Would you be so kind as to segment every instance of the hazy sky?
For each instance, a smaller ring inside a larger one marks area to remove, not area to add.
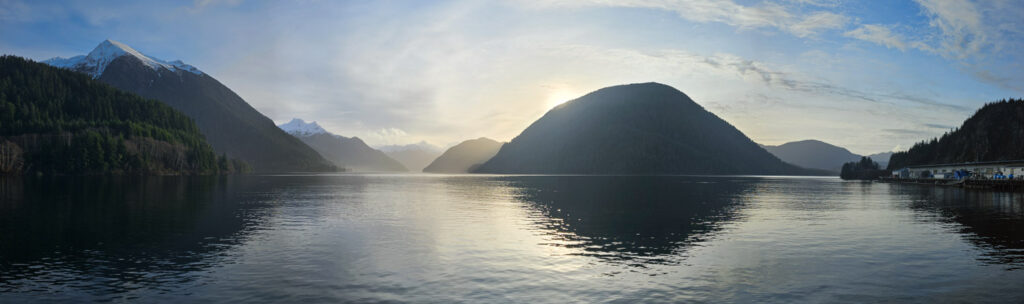
[[[653,81],[672,85],[761,144],[778,144],[793,140],[820,139],[865,154],[905,147],[955,127],[987,101],[1024,96],[1024,6],[1015,0],[973,1],[934,0],[904,1],[784,0],[773,1],[667,0],[413,1],[250,1],[246,0],[148,1],[34,1],[0,0],[0,51],[39,60],[85,54],[106,38],[123,42],[148,55],[166,60],[182,59],[220,80],[278,124],[296,117],[317,121],[332,133],[361,137],[372,145],[412,143],[423,140],[443,146],[482,136],[508,141],[555,104],[606,86]]]

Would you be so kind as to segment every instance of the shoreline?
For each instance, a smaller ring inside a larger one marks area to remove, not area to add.
[[[1004,179],[965,179],[959,180],[941,179],[919,178],[881,178],[876,181],[887,183],[901,183],[908,184],[931,185],[949,187],[956,187],[968,189],[984,189],[995,190],[1018,191],[1024,191],[1024,180],[1014,179],[1016,180]]]

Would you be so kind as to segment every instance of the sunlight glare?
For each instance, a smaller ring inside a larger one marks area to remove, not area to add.
[[[580,95],[574,91],[561,88],[550,92],[547,98],[548,109],[552,109],[570,100],[580,97]]]

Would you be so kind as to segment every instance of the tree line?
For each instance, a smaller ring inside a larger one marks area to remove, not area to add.
[[[841,169],[840,176],[843,179],[847,179],[872,180],[889,174],[889,171],[881,169],[878,163],[874,161],[869,157],[862,157],[859,161],[844,163]]]
[[[887,169],[894,170],[909,166],[933,164],[956,163],[987,161],[1014,160],[1024,159],[1024,99],[1004,99],[999,101],[988,103],[978,110],[959,127],[946,132],[941,136],[917,143],[906,151],[893,154]]]

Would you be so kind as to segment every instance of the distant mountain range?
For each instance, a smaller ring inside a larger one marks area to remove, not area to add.
[[[420,172],[439,156],[440,156],[444,148],[422,141],[418,143],[405,145],[385,145],[377,148],[382,151],[390,157],[401,163],[412,172]]]
[[[409,170],[401,164],[378,150],[372,148],[357,137],[346,137],[330,133],[314,122],[307,122],[301,119],[296,118],[279,126],[280,129],[307,144],[335,164],[348,170],[370,172],[404,172]]]
[[[450,148],[421,171],[432,173],[466,173],[474,171],[476,168],[496,155],[502,145],[502,143],[487,138],[481,138],[468,140]]]
[[[306,171],[333,171],[335,167],[309,146],[277,128],[272,121],[257,111],[231,90],[209,75],[192,66],[179,61],[165,61],[148,56],[122,43],[106,39],[87,55],[68,58],[54,58],[44,62],[48,64],[87,74],[93,78],[117,88],[148,98],[160,100],[193,119],[201,132],[216,152],[245,161],[259,172]]]
[[[861,155],[855,154],[844,148],[820,141],[816,140],[803,140],[801,141],[789,142],[778,146],[762,145],[766,150],[785,162],[805,168],[827,170],[838,174],[844,163],[858,161],[861,159]],[[887,164],[888,159],[892,152],[885,152],[869,155],[873,161],[877,162],[883,167]]]
[[[1024,160],[1024,99],[1011,99],[986,104],[970,117],[958,128],[939,137],[918,143],[906,151],[894,153],[887,167],[891,170],[918,165],[1008,160]]]
[[[615,86],[601,89],[555,107],[527,128],[510,142],[502,146],[499,152],[475,171],[482,173],[556,173],[579,174],[749,174],[790,175],[829,174],[820,170],[804,169],[784,162],[759,146],[730,124],[701,107],[683,93],[669,86],[657,83],[643,83]]]

